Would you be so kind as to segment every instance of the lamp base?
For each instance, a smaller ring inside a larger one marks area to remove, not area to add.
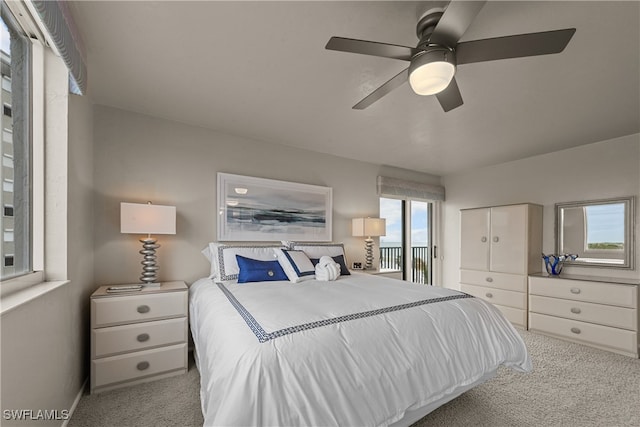
[[[374,243],[372,238],[368,237],[365,241],[365,252],[366,250],[365,261],[366,261],[364,267],[365,270],[369,270],[373,269],[373,247]]]
[[[139,279],[144,286],[153,287],[158,287],[161,285],[157,282],[156,273],[159,268],[156,264],[156,249],[160,247],[155,238],[148,237],[140,240],[143,245],[143,249],[138,252],[144,256],[142,263],[143,267],[142,274]]]

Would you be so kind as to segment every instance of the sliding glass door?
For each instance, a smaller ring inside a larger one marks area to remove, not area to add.
[[[380,238],[380,269],[384,271],[400,271],[404,280],[426,284],[433,284],[433,264],[432,260],[434,252],[433,237],[433,203],[408,199],[380,198],[380,217],[386,219],[386,235]]]

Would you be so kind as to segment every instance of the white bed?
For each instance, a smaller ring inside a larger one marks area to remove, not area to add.
[[[211,279],[200,279],[190,287],[190,323],[195,345],[196,362],[201,376],[201,403],[206,426],[352,426],[407,425],[462,393],[492,377],[501,364],[525,373],[531,369],[531,362],[521,337],[496,308],[481,300],[449,289],[415,284],[362,273],[354,273],[332,282],[310,280],[296,284],[286,281],[217,284]]]

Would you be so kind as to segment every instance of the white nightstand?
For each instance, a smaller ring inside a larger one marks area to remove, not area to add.
[[[101,286],[91,295],[91,393],[94,393],[186,373],[187,369],[187,318],[188,288],[183,281],[163,282],[160,287],[149,287],[138,291],[122,293],[110,293],[106,290],[111,286],[117,287],[118,285]]]

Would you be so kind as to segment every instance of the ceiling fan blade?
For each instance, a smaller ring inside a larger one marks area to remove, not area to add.
[[[351,108],[361,110],[366,108],[386,95],[406,82],[408,78],[408,68],[406,68],[374,91]]]
[[[567,29],[525,34],[478,40],[460,43],[456,48],[456,58],[458,65],[463,64],[496,60],[512,58],[552,54],[562,52],[569,42],[574,34],[576,30],[575,28]]]
[[[444,91],[440,92],[435,95],[444,111],[447,112],[460,106],[464,104],[455,78],[454,77],[450,83]]]
[[[413,55],[420,50],[410,47],[377,42],[337,37],[331,37],[324,49],[376,56],[402,60],[410,61]]]
[[[486,1],[451,1],[445,10],[429,39],[430,43],[433,43],[453,48],[458,42],[481,9],[485,5]]]

